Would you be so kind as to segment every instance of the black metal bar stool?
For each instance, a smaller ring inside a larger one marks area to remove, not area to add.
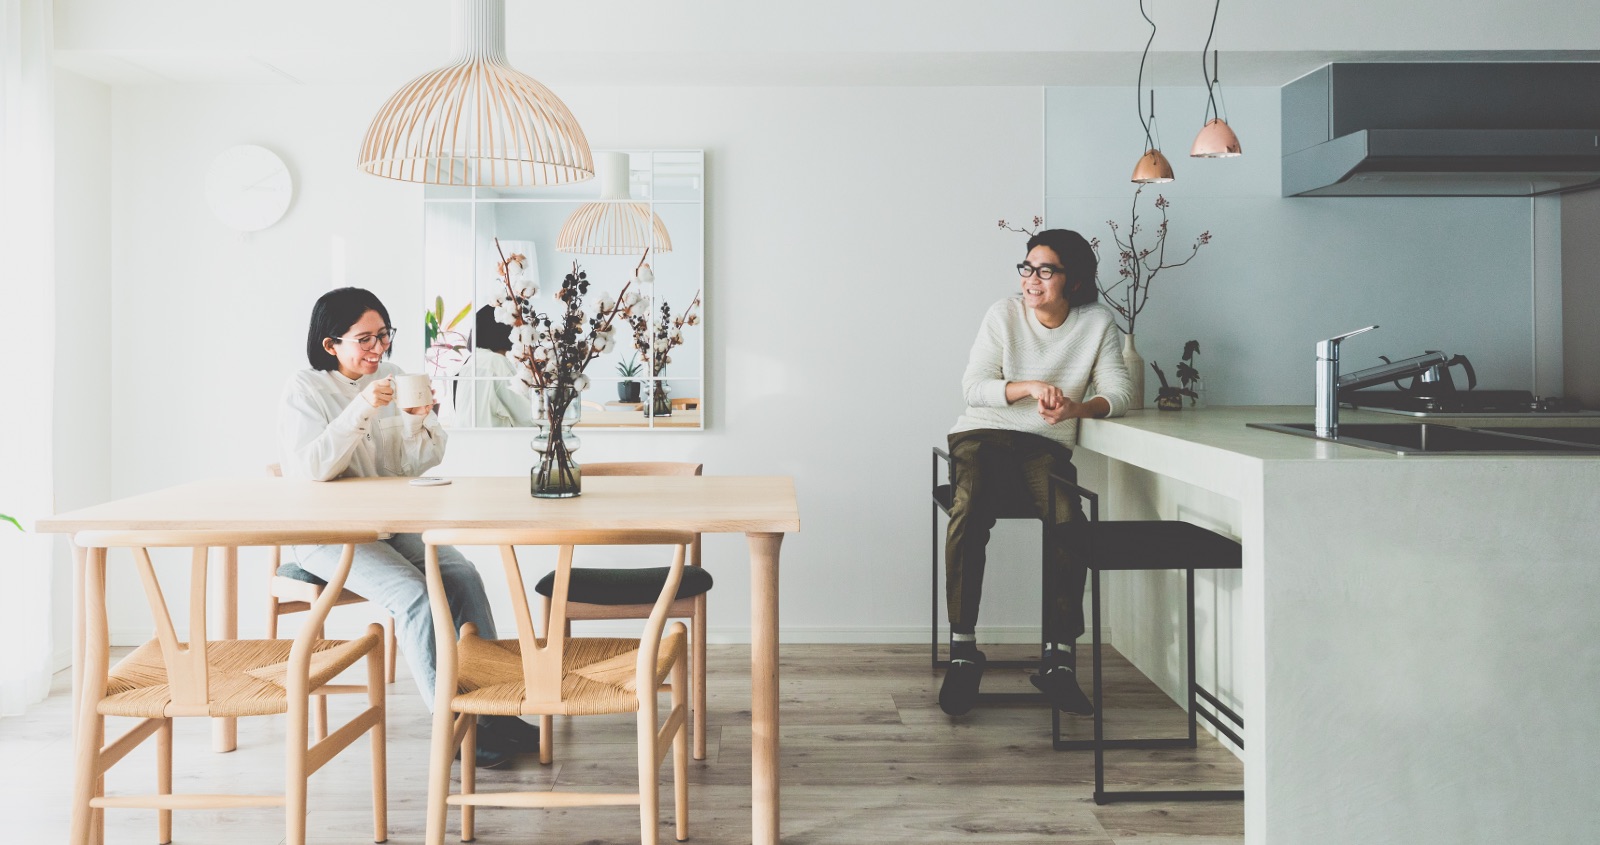
[[[1104,756],[1107,749],[1197,748],[1197,716],[1205,719],[1241,748],[1243,744],[1243,718],[1195,680],[1195,570],[1241,570],[1242,551],[1238,542],[1187,522],[1162,520],[1100,521],[1098,495],[1061,476],[1052,473],[1050,495],[1052,513],[1058,486],[1088,502],[1089,521],[1062,523],[1046,536],[1046,542],[1064,543],[1086,563],[1091,589],[1094,726],[1092,740],[1063,740],[1060,713],[1052,708],[1052,739],[1055,750],[1093,749],[1095,756],[1095,802],[1243,800],[1244,790],[1106,791]],[[1186,574],[1186,612],[1187,708],[1188,736],[1183,738],[1105,739],[1101,643],[1100,575],[1101,571],[1140,571],[1182,569]],[[1201,700],[1217,714],[1199,706]]]
[[[932,498],[933,504],[931,540],[931,665],[934,671],[949,665],[949,660],[939,658],[939,617],[940,549],[939,512],[949,518],[954,502],[953,467],[948,451],[934,446],[932,461]],[[998,519],[1039,520],[1041,528],[1041,555],[1049,538],[1044,532],[1045,524],[1034,511],[1031,504],[1019,501],[1003,502]],[[979,692],[979,702],[1045,702],[1044,696],[1037,692]],[[1029,660],[992,660],[987,662],[988,668],[1013,669],[1038,668],[1039,658]],[[1041,652],[1043,648],[1043,622],[1049,606],[1048,592],[1041,592]],[[941,457],[946,463],[946,483],[940,484],[939,463]],[[1046,569],[1041,558],[1041,571]]]

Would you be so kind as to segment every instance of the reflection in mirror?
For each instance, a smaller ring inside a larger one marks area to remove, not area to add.
[[[495,319],[495,306],[483,305],[476,314],[476,346],[474,352],[474,425],[478,427],[528,427],[533,425],[531,390],[519,379],[516,365],[509,356],[512,348],[511,327]]]
[[[440,332],[428,338],[427,372],[450,382],[453,409],[440,411],[446,426],[482,428],[528,427],[534,400],[518,357],[520,336],[509,324],[495,321],[494,304],[506,297],[507,279],[499,266],[504,253],[514,289],[537,291],[528,300],[534,312],[555,316],[566,310],[557,294],[576,257],[591,287],[582,298],[585,315],[595,317],[602,299],[614,301],[626,286],[630,306],[617,315],[609,341],[584,371],[590,383],[581,398],[588,404],[578,425],[585,428],[701,428],[701,385],[705,359],[703,155],[702,151],[637,151],[596,156],[614,164],[595,181],[553,189],[425,189],[425,293],[430,315],[437,316]],[[585,248],[582,239],[604,241],[598,249]],[[633,221],[631,227],[604,221]],[[465,320],[449,326],[465,310]]]

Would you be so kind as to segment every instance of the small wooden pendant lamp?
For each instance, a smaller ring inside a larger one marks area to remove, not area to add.
[[[454,63],[411,80],[389,99],[371,122],[358,154],[358,166],[370,174],[403,181],[455,186],[529,187],[586,181],[594,176],[591,150],[580,126],[566,105],[543,84],[513,68],[506,58],[504,0],[455,0],[455,19],[452,34]]]
[[[647,203],[631,202],[629,183],[629,156],[625,153],[601,153],[596,156],[596,165],[601,184],[601,201],[583,204],[569,216],[559,233],[556,248],[563,253],[608,255],[635,255],[648,249],[658,253],[670,252],[672,248],[670,237],[663,222]]]

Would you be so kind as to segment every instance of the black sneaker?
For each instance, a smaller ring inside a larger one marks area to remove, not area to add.
[[[1079,687],[1074,672],[1062,666],[1054,666],[1030,677],[1031,683],[1043,693],[1048,701],[1057,709],[1070,714],[1079,715],[1093,715],[1094,708],[1092,703]]]
[[[489,716],[480,725],[478,731],[480,748],[486,745],[515,755],[537,753],[539,749],[539,728],[517,717],[499,716]]]
[[[942,710],[949,715],[957,716],[967,714],[977,702],[982,676],[986,661],[984,653],[974,649],[967,658],[953,656],[941,687],[939,701]]]

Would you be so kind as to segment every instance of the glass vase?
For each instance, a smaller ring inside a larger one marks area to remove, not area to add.
[[[667,417],[672,415],[672,408],[667,385],[660,381],[652,380],[646,383],[645,388],[648,395],[644,397],[644,409],[646,417]]]
[[[537,459],[530,471],[530,493],[535,498],[571,498],[581,494],[581,468],[572,455],[581,447],[581,441],[571,430],[581,417],[581,393],[572,384],[558,384],[534,390],[534,414],[535,436],[531,444]]]

